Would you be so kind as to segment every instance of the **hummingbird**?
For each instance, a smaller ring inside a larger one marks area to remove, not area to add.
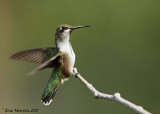
[[[30,75],[34,75],[33,74],[39,71],[47,68],[51,68],[53,69],[51,75],[43,93],[41,100],[42,101],[44,105],[49,105],[54,97],[57,91],[57,90],[69,77],[74,75],[73,70],[75,62],[75,54],[71,45],[71,34],[73,30],[86,27],[90,27],[88,26],[73,26],[65,24],[61,25],[56,29],[55,37],[55,41],[56,47],[39,48],[35,49],[27,50],[16,53],[11,56],[10,59],[15,60],[19,60],[26,61],[34,63],[38,63],[41,64],[28,74]]]

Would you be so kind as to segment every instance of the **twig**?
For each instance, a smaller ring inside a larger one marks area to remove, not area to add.
[[[80,79],[84,85],[86,85],[89,90],[93,93],[95,98],[101,98],[110,100],[115,101],[122,104],[127,107],[131,109],[137,113],[142,114],[151,114],[151,113],[144,109],[143,108],[142,106],[138,106],[131,102],[125,99],[120,96],[120,93],[116,93],[113,95],[107,94],[100,92],[93,87],[93,85],[86,81],[80,74],[81,73],[78,73],[76,68],[74,68],[73,71],[74,72],[76,77]]]

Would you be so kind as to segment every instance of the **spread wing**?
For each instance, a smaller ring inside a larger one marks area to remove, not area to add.
[[[55,59],[62,54],[61,53],[60,50],[57,54],[50,59],[46,61],[40,65],[28,74],[28,75],[32,75],[39,71],[48,67],[53,66],[53,62],[56,61]]]
[[[34,63],[39,63],[41,64],[47,61],[53,57],[56,56],[59,51],[57,48],[51,47],[47,47],[49,48],[42,48],[27,50],[16,53],[11,56],[10,59],[15,60],[19,60],[26,61]]]

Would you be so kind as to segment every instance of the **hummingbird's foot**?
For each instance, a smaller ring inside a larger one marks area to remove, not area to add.
[[[75,78],[78,78],[78,76],[76,76],[81,74],[78,72],[76,73],[75,74]]]
[[[77,68],[73,68],[73,70],[75,78],[79,78],[76,76],[81,74],[77,71]]]

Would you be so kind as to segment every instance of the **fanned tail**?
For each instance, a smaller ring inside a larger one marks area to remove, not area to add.
[[[41,99],[44,105],[49,105],[52,101],[52,100],[54,97],[58,88],[61,84],[62,79],[63,81],[62,77],[62,73],[60,68],[56,68],[54,69],[53,70],[51,76],[45,89]]]

